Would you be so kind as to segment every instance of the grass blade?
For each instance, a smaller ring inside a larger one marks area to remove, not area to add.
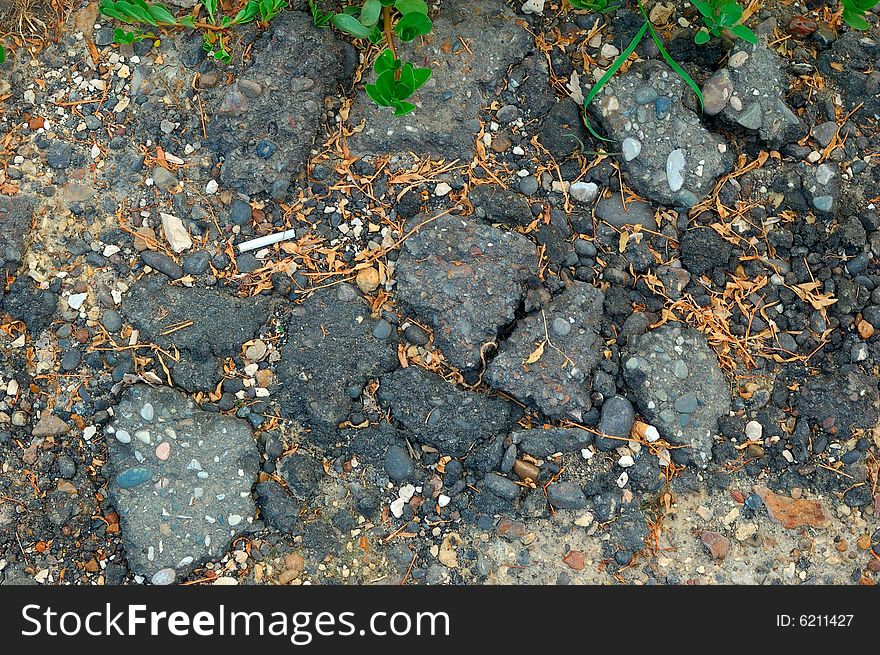
[[[668,65],[684,80],[697,96],[702,111],[704,111],[704,102],[702,93],[699,87],[686,71],[675,61],[665,48],[661,39],[654,29],[646,13],[641,1],[639,0],[639,7],[651,36]]]
[[[594,86],[590,90],[584,101],[585,111],[592,101],[599,92],[635,50],[643,38],[650,25],[646,22],[638,32],[627,47],[612,64],[606,72]],[[598,135],[592,126],[586,113],[584,113],[584,124],[592,135],[599,140],[611,143],[612,139],[607,139]]]

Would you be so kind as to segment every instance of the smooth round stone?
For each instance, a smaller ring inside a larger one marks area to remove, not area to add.
[[[390,337],[393,329],[392,325],[387,321],[381,318],[373,327],[372,333],[375,338],[381,340],[385,340]]]
[[[61,360],[61,368],[65,371],[71,371],[77,368],[81,362],[82,356],[81,352],[77,349],[71,349],[64,354]]]
[[[154,409],[151,403],[147,403],[141,408],[140,413],[141,417],[146,421],[152,421],[154,417]]]
[[[684,361],[678,360],[673,365],[672,371],[676,378],[681,379],[686,379],[689,373],[689,370],[686,363]]]
[[[121,443],[126,444],[131,443],[132,438],[129,432],[125,430],[116,430],[115,435],[116,440]]]
[[[595,257],[598,251],[594,243],[585,239],[576,239],[574,242],[575,251],[578,256],[585,257]]]
[[[423,329],[416,325],[410,324],[405,329],[403,333],[404,338],[410,343],[421,346],[426,345],[429,340],[429,335]]]
[[[830,212],[833,206],[834,200],[833,196],[828,195],[818,196],[813,199],[813,207],[819,211],[826,212]]]
[[[639,104],[647,104],[652,103],[657,99],[658,95],[657,91],[651,86],[644,86],[637,88],[634,94],[634,100]]]
[[[563,337],[568,335],[571,331],[572,327],[570,322],[564,318],[558,317],[553,319],[551,326],[552,331],[558,336]]]
[[[677,398],[674,405],[676,410],[680,413],[687,414],[691,414],[695,412],[698,405],[698,401],[696,395],[692,393],[688,393]]]
[[[684,174],[686,163],[685,155],[683,150],[679,148],[674,150],[668,155],[666,165],[667,182],[671,191],[675,192],[680,190],[684,184]]]
[[[103,312],[102,319],[102,323],[107,330],[112,333],[118,332],[123,327],[123,320],[120,314],[116,310],[108,309]]]
[[[241,515],[236,514],[232,514],[227,517],[227,521],[228,525],[232,527],[236,526],[241,523],[243,519]]]
[[[611,437],[625,438],[629,437],[635,417],[635,411],[631,403],[626,397],[617,395],[606,400],[602,405],[599,429],[602,433]],[[611,451],[624,444],[620,440],[597,435],[596,444],[599,449],[606,452]]]
[[[392,444],[386,451],[384,467],[387,475],[392,481],[399,482],[409,479],[414,474],[414,465],[407,449],[397,444]]]
[[[176,578],[176,573],[174,569],[170,568],[165,568],[156,572],[151,578],[151,584],[159,586],[166,586],[172,584]]]
[[[539,183],[535,176],[530,175],[520,180],[519,185],[519,189],[522,194],[529,196],[534,194],[538,191]]]
[[[625,161],[630,161],[636,158],[641,153],[642,145],[640,141],[631,137],[627,137],[622,143],[622,153]]]
[[[116,481],[121,488],[128,489],[136,487],[150,481],[152,474],[151,470],[145,467],[135,467],[124,470],[117,478]]]
[[[155,451],[156,456],[159,460],[163,461],[167,461],[170,457],[171,451],[171,445],[167,442],[161,442],[157,447]]]

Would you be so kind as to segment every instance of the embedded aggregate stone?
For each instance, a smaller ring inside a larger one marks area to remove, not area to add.
[[[713,438],[717,431],[719,418],[727,415],[730,410],[730,393],[714,353],[709,347],[704,336],[693,329],[668,324],[635,338],[623,358],[624,377],[642,415],[671,443],[686,447],[675,451],[673,455],[705,467],[712,456]]]
[[[727,67],[715,75],[720,78],[719,84],[724,88],[720,94],[729,96],[719,115],[731,125],[757,134],[767,144],[776,147],[798,138],[804,131],[804,125],[784,101],[783,95],[789,88],[790,82],[782,71],[780,56],[767,46],[762,38],[757,45],[739,39],[728,57]],[[730,92],[726,93],[728,81]]]
[[[731,170],[733,158],[726,141],[703,128],[698,115],[683,105],[683,95],[691,92],[685,83],[662,62],[651,60],[634,64],[626,73],[614,76],[591,105],[591,110],[609,137],[620,142],[630,139],[622,166],[627,173],[629,184],[641,195],[665,205],[689,208],[701,201],[712,189],[717,178]]]
[[[349,415],[353,401],[347,390],[353,387],[361,390],[370,379],[377,378],[398,366],[395,341],[376,334],[375,321],[371,318],[369,307],[355,288],[347,284],[341,284],[317,291],[301,304],[292,307],[285,326],[286,341],[281,350],[282,357],[277,370],[282,389],[280,403],[285,414],[302,420],[321,435],[328,438]]]
[[[538,254],[535,245],[523,236],[456,216],[446,215],[428,223],[406,241],[397,263],[397,294],[415,316],[434,329],[435,342],[454,365],[464,369],[475,368],[481,365],[481,348],[495,339],[500,328],[510,323],[525,293],[525,284],[537,275]],[[424,221],[425,217],[416,217],[407,223],[407,232]]]
[[[201,410],[184,394],[169,388],[138,385],[127,390],[115,410],[107,441],[110,497],[118,512],[121,534],[129,566],[133,572],[150,578],[164,570],[163,577],[183,577],[206,560],[221,556],[235,537],[246,531],[255,517],[256,509],[250,493],[258,472],[259,458],[250,426],[244,421]]]
[[[534,46],[530,33],[517,23],[517,17],[502,0],[473,0],[465,3],[448,3],[436,17],[430,34],[400,46],[398,56],[405,61],[430,62],[432,74],[427,83],[418,90],[413,100],[418,109],[402,117],[395,117],[387,107],[377,107],[362,88],[358,92],[350,113],[349,123],[359,129],[347,139],[351,151],[357,156],[409,152],[440,158],[470,160],[474,154],[475,139],[480,127],[478,118],[481,108],[490,101],[489,90],[504,81],[509,68],[523,59]],[[459,43],[480,42],[479,50],[459,47]],[[372,84],[375,75],[371,72],[364,81]]]
[[[542,459],[556,453],[575,453],[587,447],[593,443],[593,434],[580,428],[547,428],[543,429],[516,430],[510,433],[511,440],[517,445],[519,449],[535,457]]]
[[[242,344],[252,339],[269,318],[269,303],[265,297],[239,298],[224,292],[196,287],[180,287],[168,285],[160,276],[147,276],[134,284],[123,300],[122,313],[131,325],[139,330],[141,342],[157,344],[167,352],[178,351],[178,361],[166,356],[163,361],[169,369],[173,382],[188,391],[209,391],[215,388],[222,374],[222,360],[239,354]],[[168,331],[179,326],[185,327]]]
[[[589,382],[600,357],[598,328],[602,315],[604,299],[603,293],[588,283],[572,282],[565,290],[546,304],[542,309],[519,320],[510,337],[503,342],[487,370],[486,379],[492,387],[504,390],[523,402],[534,405],[549,417],[581,419],[592,407]]]
[[[412,440],[438,449],[441,453],[456,457],[466,454],[473,445],[506,435],[512,423],[513,406],[502,399],[477,392],[466,391],[448,383],[441,377],[414,366],[403,369],[399,369],[381,378],[378,395],[380,400],[388,406],[395,420],[408,431]]]

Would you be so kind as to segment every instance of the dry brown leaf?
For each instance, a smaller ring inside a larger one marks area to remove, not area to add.
[[[541,341],[538,345],[536,349],[524,360],[523,364],[532,364],[538,361],[543,355],[546,341]]]

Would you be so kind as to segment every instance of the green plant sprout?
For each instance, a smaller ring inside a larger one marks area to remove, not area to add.
[[[612,0],[569,0],[569,4],[575,9],[592,11],[598,13],[605,13],[613,11],[623,6],[620,2],[612,3]]]
[[[867,11],[880,4],[880,0],[841,0],[842,12],[842,18],[852,28],[858,30],[868,30],[870,25],[865,18]]]
[[[690,0],[691,4],[700,12],[705,27],[697,32],[694,39],[697,44],[705,44],[710,40],[711,36],[720,37],[726,32],[753,44],[757,43],[757,37],[753,31],[739,22],[743,19],[744,9],[734,0]]]
[[[396,58],[390,49],[385,49],[375,61],[373,67],[377,76],[375,84],[368,84],[364,87],[368,95],[377,105],[385,107],[394,107],[394,116],[401,116],[411,112],[415,109],[415,105],[405,101],[431,77],[431,70],[427,68],[416,68],[409,62],[402,65],[400,60]]]
[[[200,21],[197,12],[176,17],[166,6],[160,3],[149,3],[144,0],[102,0],[99,9],[101,14],[115,19],[125,24],[137,27],[133,32],[118,28],[114,29],[114,41],[118,43],[133,43],[148,37],[157,38],[153,31],[144,31],[152,27],[157,29],[182,28],[197,29],[203,31],[203,49],[219,61],[226,63],[232,59],[228,45],[227,34],[231,27],[256,22],[262,27],[266,26],[288,5],[287,0],[250,0],[233,16],[225,16],[220,13],[219,0],[205,0],[202,4],[207,14],[207,21]]]
[[[358,39],[367,39],[371,44],[378,45],[384,41],[386,47],[375,60],[373,66],[377,81],[364,87],[368,95],[378,106],[393,108],[395,117],[411,113],[415,108],[414,104],[406,100],[431,77],[430,68],[415,68],[412,63],[403,64],[397,55],[394,37],[406,43],[429,33],[432,28],[432,22],[428,15],[428,7],[424,0],[365,0],[361,6],[353,5],[327,18],[325,14],[317,10],[315,3],[311,4],[313,20],[316,24],[328,22],[341,31]]]

